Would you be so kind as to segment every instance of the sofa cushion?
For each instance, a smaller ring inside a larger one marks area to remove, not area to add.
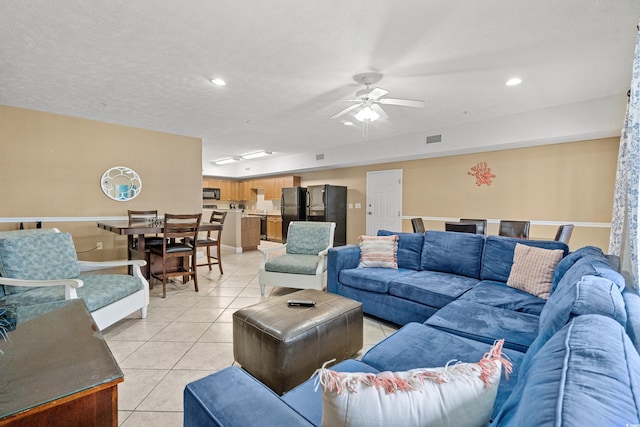
[[[315,275],[318,265],[321,259],[318,255],[290,254],[287,253],[273,258],[265,263],[265,271],[295,274]]]
[[[575,286],[569,286],[559,287],[551,296],[540,314],[538,335],[529,348],[525,360],[531,359],[553,335],[568,323],[572,317],[589,314],[597,314],[612,318],[623,326],[627,324],[627,314],[623,298],[615,283],[605,278],[587,275],[582,278]]]
[[[289,254],[316,255],[327,248],[332,242],[329,240],[331,223],[325,222],[312,222],[304,223],[296,222],[290,224],[287,237],[286,252]]]
[[[515,388],[493,424],[503,427],[531,425],[614,426],[623,426],[637,423],[640,418],[640,357],[620,324],[610,318],[597,315],[583,315],[575,318],[552,337],[531,360],[530,365],[521,375]]]
[[[507,281],[507,285],[514,288],[522,290],[545,300],[548,299],[551,289],[553,272],[557,264],[562,258],[563,254],[563,250],[549,250],[525,245],[517,243],[514,251],[513,264]]]
[[[581,248],[580,248],[575,251],[568,254],[559,262],[553,274],[552,284],[552,288],[555,288],[566,272],[579,260],[584,257],[591,256],[606,259],[605,255],[600,248],[592,246],[586,246]]]
[[[77,293],[78,297],[83,299],[88,310],[92,312],[108,305],[144,288],[142,282],[139,278],[133,276],[118,274],[110,274],[88,275],[83,274],[77,278],[83,280],[83,286],[77,289]],[[16,294],[12,294],[5,297],[5,301],[9,304],[14,304],[17,306],[27,306],[36,305],[53,301],[65,300],[65,286],[46,286],[48,287],[30,288],[30,292],[24,292]]]
[[[398,244],[398,236],[394,235],[386,236],[366,236],[362,235],[359,237],[360,255],[359,268],[388,268],[397,269],[398,265],[396,256]]]
[[[505,338],[504,346],[524,353],[537,336],[538,330],[539,316],[512,311],[496,307],[492,307],[468,301],[454,301],[442,308],[427,320],[426,324],[460,336],[490,344],[498,339]]]
[[[445,232],[429,230],[425,234],[424,243],[421,261],[421,269],[456,274],[479,279],[485,236],[477,234]]]
[[[424,245],[424,233],[398,233],[385,230],[379,230],[377,235],[381,236],[398,235],[398,244],[397,257],[398,267],[408,269],[419,270],[423,245]]]
[[[76,252],[71,235],[67,233],[39,233],[23,236],[0,239],[0,275],[7,278],[31,280],[51,280],[75,278],[80,274]],[[34,288],[5,286],[5,293],[10,294],[24,292]]]
[[[457,363],[435,368],[421,368],[398,372],[367,373],[340,372],[324,368],[317,370],[318,381],[323,390],[323,409],[322,424],[329,426],[351,425],[378,426],[401,425],[405,426],[440,425],[483,427],[489,422],[503,366],[506,372],[511,372],[511,363],[501,355],[502,342],[497,342],[477,363]]]
[[[187,384],[184,390],[184,426],[252,426],[256,425],[267,426],[313,426],[303,416],[294,411],[273,392],[245,371],[236,366],[232,366]],[[252,408],[244,411],[240,408]]]
[[[423,324],[415,323],[408,323],[399,330],[374,346],[362,358],[363,362],[380,371],[398,371],[424,367],[434,367],[443,366],[453,361],[470,362],[477,360],[488,351],[492,345],[451,334]],[[501,379],[494,408],[494,415],[497,413],[510,394],[517,381],[519,374],[517,367],[510,375],[508,379],[503,375]],[[524,354],[519,352],[503,348],[503,352],[516,368],[520,363]]]
[[[389,284],[396,279],[406,276],[412,275],[418,273],[414,270],[403,269],[367,268],[356,268],[352,269],[342,270],[339,274],[339,280],[342,285],[373,292],[385,294],[389,292]]]
[[[391,282],[389,286],[389,294],[414,301],[434,307],[440,308],[459,297],[478,283],[478,279],[453,274],[434,271],[423,271],[396,279]]]
[[[621,274],[613,270],[606,258],[595,256],[585,256],[577,261],[570,267],[559,281],[554,289],[552,287],[552,292],[561,287],[566,286],[571,286],[580,281],[585,275],[590,275],[607,278],[615,283],[621,292],[625,287],[625,280]]]
[[[565,256],[568,252],[568,247],[565,243],[553,241],[531,240],[526,240],[501,236],[487,236],[485,244],[482,259],[482,266],[480,276],[481,280],[486,280],[502,282],[506,283],[510,273],[513,262],[513,257],[516,244],[519,243],[540,248],[553,250],[558,249],[562,249]]]
[[[544,300],[528,293],[508,286],[504,282],[486,281],[481,281],[458,299],[461,301],[470,301],[489,306],[497,307],[519,312],[539,315],[545,305]]]

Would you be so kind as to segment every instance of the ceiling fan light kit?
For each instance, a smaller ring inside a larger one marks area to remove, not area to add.
[[[368,131],[367,127],[368,123],[380,119],[386,119],[389,117],[380,105],[391,105],[416,108],[424,108],[424,101],[416,100],[385,98],[389,91],[376,87],[372,89],[369,87],[382,79],[383,74],[374,72],[356,74],[352,78],[358,83],[366,86],[366,88],[356,91],[355,98],[347,101],[355,103],[337,113],[330,118],[333,119],[338,118],[350,112],[355,112],[354,118],[363,123],[363,136],[367,138]]]
[[[368,121],[374,121],[380,118],[380,115],[376,112],[370,107],[368,106],[364,106],[355,116],[356,119],[361,122]]]

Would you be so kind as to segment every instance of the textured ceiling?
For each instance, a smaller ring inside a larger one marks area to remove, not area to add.
[[[373,0],[281,0],[259,1],[237,0],[187,0],[183,1],[119,0],[102,1],[74,0],[3,0],[0,4],[0,100],[2,104],[203,138],[203,168],[212,160],[262,149],[276,151],[278,156],[297,153],[308,153],[362,142],[362,128],[348,127],[328,118],[350,104],[330,101],[352,98],[360,87],[351,79],[354,74],[369,71],[385,73],[377,86],[387,89],[390,97],[426,100],[425,109],[384,106],[389,118],[371,125],[368,140],[372,140],[562,105],[626,93],[629,83],[640,5],[638,0],[423,0],[415,1]],[[504,82],[515,74],[524,80],[520,86],[508,88]],[[218,76],[229,82],[226,87],[214,87],[208,79]]]

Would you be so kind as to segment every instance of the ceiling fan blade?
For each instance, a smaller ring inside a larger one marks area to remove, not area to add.
[[[344,109],[331,117],[331,119],[334,119],[340,117],[345,114],[357,108],[362,105],[362,103],[358,103],[350,106]]]
[[[380,97],[385,95],[389,93],[387,90],[380,88],[375,88],[366,96],[369,98],[375,100],[379,99]]]
[[[376,101],[382,104],[404,106],[418,108],[424,108],[425,102],[419,100],[397,99],[387,98],[383,98]]]
[[[377,104],[373,103],[371,106],[372,110],[379,114],[381,119],[388,119],[388,116],[384,110]]]

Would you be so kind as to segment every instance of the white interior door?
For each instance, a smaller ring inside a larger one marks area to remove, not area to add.
[[[376,235],[378,230],[382,229],[392,231],[402,231],[402,169],[385,171],[367,172],[366,199],[367,216],[366,217],[366,235]]]

